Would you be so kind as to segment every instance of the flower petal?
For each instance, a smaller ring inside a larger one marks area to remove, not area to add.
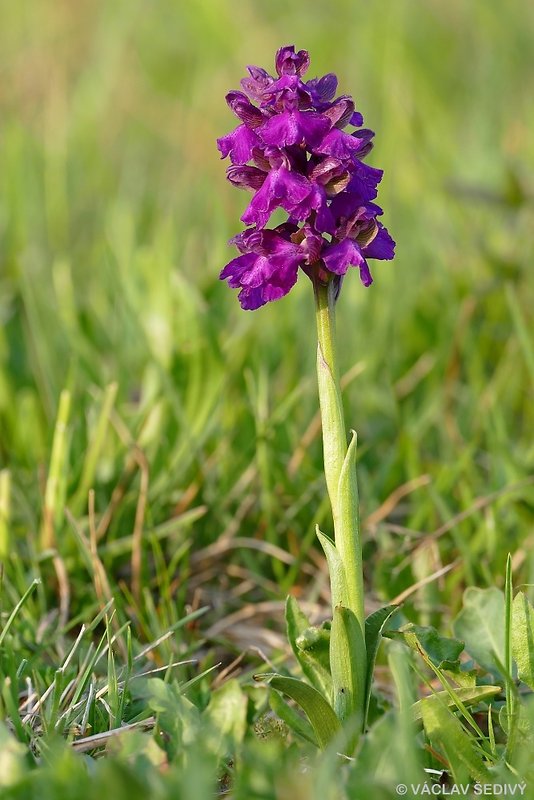
[[[258,147],[261,143],[257,135],[244,124],[242,124],[225,136],[217,139],[217,146],[223,159],[229,155],[233,164],[244,165],[252,158],[252,152],[254,148]]]
[[[309,196],[313,189],[312,185],[303,175],[287,170],[284,166],[270,172],[263,184],[254,197],[241,218],[246,225],[255,224],[259,229],[264,226],[272,213],[276,208],[281,207],[291,214]]]
[[[316,147],[324,137],[331,125],[330,121],[322,115],[312,111],[304,112],[295,110],[283,112],[272,117],[258,129],[258,133],[266,144],[279,147],[286,147],[304,142],[311,148]]]
[[[306,82],[306,85],[311,94],[314,103],[319,103],[323,104],[332,100],[337,89],[338,82],[337,75],[330,73],[318,79],[313,79]]]
[[[252,104],[243,92],[235,91],[231,91],[226,96],[226,100],[228,105],[235,115],[244,123],[252,128],[257,127],[264,122],[264,116],[261,111]]]
[[[336,127],[329,131],[316,149],[317,153],[328,155],[341,160],[350,160],[358,152],[366,141],[355,136],[348,134]]]
[[[329,271],[338,275],[344,275],[350,265],[356,266],[360,266],[364,260],[359,247],[352,239],[344,239],[343,241],[327,246],[323,251],[322,257]]]
[[[291,46],[285,46],[279,49],[276,54],[275,63],[276,70],[279,76],[287,74],[302,76],[308,69],[310,61],[309,53],[305,50],[300,50],[297,54],[293,45]]]
[[[255,191],[259,189],[263,184],[268,173],[253,166],[234,165],[227,168],[227,177],[230,182],[237,187]]]

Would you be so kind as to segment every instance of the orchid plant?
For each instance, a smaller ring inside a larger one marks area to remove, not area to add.
[[[232,185],[252,191],[253,197],[241,218],[247,228],[231,239],[240,254],[226,265],[219,276],[239,291],[238,299],[243,309],[254,310],[289,293],[302,270],[311,281],[314,293],[318,341],[317,370],[322,425],[325,478],[333,516],[334,540],[317,529],[317,535],[326,556],[331,582],[332,620],[318,627],[312,626],[292,595],[287,600],[286,617],[289,641],[307,681],[274,674],[259,676],[280,693],[292,698],[305,712],[308,723],[277,695],[275,710],[303,735],[323,747],[339,736],[346,754],[351,752],[366,724],[374,663],[382,629],[396,607],[387,606],[365,619],[362,556],[355,460],[357,441],[355,431],[347,441],[337,362],[335,330],[335,307],[348,267],[357,267],[363,286],[373,283],[368,259],[392,260],[395,243],[380,220],[382,209],[374,202],[383,172],[362,162],[371,150],[374,133],[363,127],[363,118],[349,95],[336,96],[338,81],[334,73],[304,81],[310,61],[308,52],[287,45],[276,52],[276,77],[256,66],[248,66],[249,76],[241,80],[242,91],[231,91],[225,99],[241,124],[217,142],[222,158],[230,157],[227,176]],[[275,209],[283,209],[289,218],[275,228],[266,227]]]

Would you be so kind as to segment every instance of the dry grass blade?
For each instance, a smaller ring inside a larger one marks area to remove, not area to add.
[[[431,475],[424,474],[414,479],[409,481],[395,489],[378,508],[367,517],[364,522],[365,527],[371,528],[374,527],[391,513],[402,499],[414,491],[431,483]]]

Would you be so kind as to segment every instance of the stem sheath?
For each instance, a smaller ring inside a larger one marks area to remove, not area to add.
[[[315,279],[314,284],[318,341],[317,368],[323,439],[325,477],[333,515],[336,547],[344,566],[350,607],[354,613],[364,634],[365,628],[363,575],[357,486],[355,462],[355,440],[348,448],[338,370],[335,331],[335,285],[333,279],[326,285]]]

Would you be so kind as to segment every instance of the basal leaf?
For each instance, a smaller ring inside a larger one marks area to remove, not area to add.
[[[447,701],[436,700],[437,695],[420,701],[421,715],[425,731],[433,747],[442,750],[452,770],[455,783],[460,784],[465,782],[466,777],[474,779],[482,783],[488,783],[492,780],[490,773],[477,749],[477,743],[475,738],[466,733],[459,720],[447,706]]]
[[[216,752],[221,752],[226,744],[230,747],[234,747],[242,742],[245,735],[247,723],[247,710],[248,700],[236,679],[226,680],[219,688],[212,692],[209,703],[204,713],[204,717],[210,724],[210,741],[211,749]]]
[[[395,631],[389,631],[384,635],[391,639],[400,640],[416,651],[424,650],[430,660],[437,668],[451,670],[459,669],[459,656],[464,648],[464,643],[455,639],[448,638],[441,636],[435,628],[415,625],[410,623]]]
[[[366,655],[367,662],[366,667],[365,703],[364,712],[364,728],[366,723],[371,695],[372,682],[376,658],[383,630],[387,622],[393,614],[399,607],[395,605],[389,605],[379,609],[367,617],[365,623],[365,633]]]
[[[329,668],[329,646],[328,641],[330,632],[323,630],[326,641],[322,641],[321,629],[310,625],[309,620],[300,608],[296,599],[290,595],[286,602],[286,623],[288,639],[294,654],[300,665],[304,674],[312,684],[316,688],[326,697],[331,697],[332,685]]]
[[[312,727],[318,743],[322,749],[326,748],[330,742],[341,730],[341,725],[333,709],[323,696],[314,688],[295,678],[282,676],[274,673],[253,676],[258,680],[263,680],[267,682],[275,689],[292,698],[302,709],[306,715]]]
[[[308,720],[300,714],[284,700],[280,693],[276,691],[271,691],[269,697],[269,701],[272,711],[282,720],[283,720],[292,731],[316,746],[319,746],[312,727]]]
[[[518,592],[513,602],[512,611],[512,653],[517,666],[519,678],[534,691],[534,609],[523,592]]]
[[[454,690],[454,694],[456,695],[463,705],[467,707],[489,699],[500,693],[503,689],[498,686],[479,686],[472,688],[466,688],[462,687]],[[444,704],[451,708],[455,708],[455,702],[449,691],[440,691],[413,704],[412,708],[414,721],[421,720],[422,714],[423,704]]]
[[[495,587],[482,589],[470,586],[464,593],[463,608],[457,617],[453,626],[454,634],[465,642],[465,648],[478,664],[490,672],[497,675],[501,674],[498,664],[505,664],[505,604],[503,592]]]

